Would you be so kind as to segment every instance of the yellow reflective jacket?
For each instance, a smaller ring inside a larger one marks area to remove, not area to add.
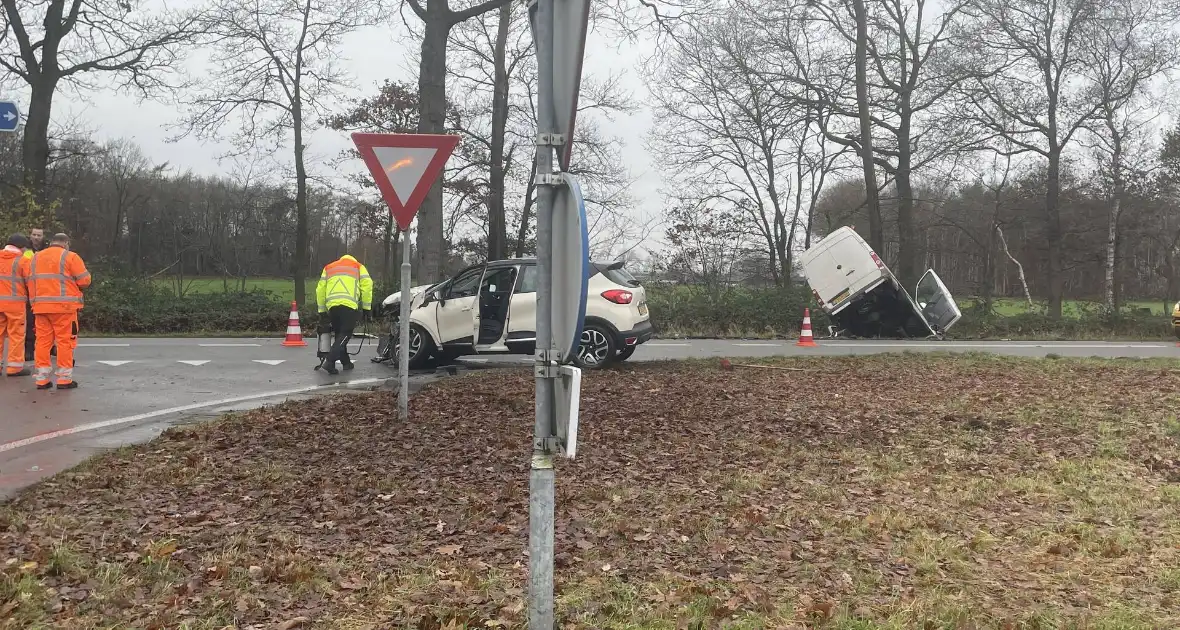
[[[322,313],[327,312],[331,307],[343,305],[354,309],[371,310],[373,289],[373,282],[367,268],[350,255],[346,255],[324,267],[316,289],[318,311]]]

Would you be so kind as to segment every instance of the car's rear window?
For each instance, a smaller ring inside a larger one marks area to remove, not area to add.
[[[623,268],[607,269],[602,271],[603,275],[609,280],[620,285],[630,287],[637,287],[641,286],[637,279],[632,276],[628,271]]]

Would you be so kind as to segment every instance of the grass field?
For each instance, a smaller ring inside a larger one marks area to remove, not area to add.
[[[721,370],[715,362],[634,365],[584,376],[578,459],[557,462],[556,601],[560,628],[686,628],[884,630],[1046,629],[1139,630],[1180,627],[1180,392],[1175,361],[1047,360],[906,354],[889,356],[782,360],[776,369]],[[290,403],[168,432],[152,444],[122,449],[55,477],[0,509],[0,626],[7,628],[300,628],[358,630],[385,628],[518,628],[526,625],[528,460],[533,411],[531,371],[519,370],[459,377],[426,389],[411,400],[411,423],[389,423],[397,401],[386,392]]]
[[[245,285],[247,292],[259,289],[273,293],[280,301],[291,301],[294,297],[294,281],[290,279],[278,278],[248,278]],[[237,291],[241,285],[237,279],[224,280],[218,277],[198,277],[185,280],[183,291],[188,294],[219,293],[224,292],[228,281],[229,292]],[[171,279],[160,279],[157,283],[174,291],[176,290],[176,282]],[[307,282],[307,296],[314,296],[318,278]]]
[[[1162,301],[1134,300],[1123,304],[1125,312],[1133,312],[1139,309],[1148,309],[1152,315],[1170,315],[1175,302],[1166,304]],[[1013,316],[1030,312],[1027,304],[1024,300],[1007,298],[994,301],[994,311],[1003,316]],[[1063,306],[1063,314],[1067,317],[1078,317],[1083,314],[1096,312],[1102,307],[1101,303],[1097,302],[1074,300],[1067,300]],[[1047,307],[1047,301],[1034,300],[1032,312],[1044,312]],[[975,304],[976,300],[969,298],[957,300],[962,308],[967,308]]]

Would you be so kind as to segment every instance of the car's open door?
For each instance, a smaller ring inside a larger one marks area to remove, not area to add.
[[[511,306],[511,301],[519,270],[514,265],[485,267],[485,269],[480,285],[478,297],[472,320],[476,352],[508,352],[506,342]]]
[[[961,318],[961,311],[953,298],[937,274],[932,270],[928,270],[919,281],[915,290],[915,300],[921,311],[922,315],[933,330],[940,334],[944,333]]]

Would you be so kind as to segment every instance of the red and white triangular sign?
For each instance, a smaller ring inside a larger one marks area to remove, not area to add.
[[[353,133],[352,139],[371,173],[399,228],[404,231],[408,229],[419,207],[433,184],[440,176],[446,163],[459,141],[459,135],[425,134],[389,134]]]

